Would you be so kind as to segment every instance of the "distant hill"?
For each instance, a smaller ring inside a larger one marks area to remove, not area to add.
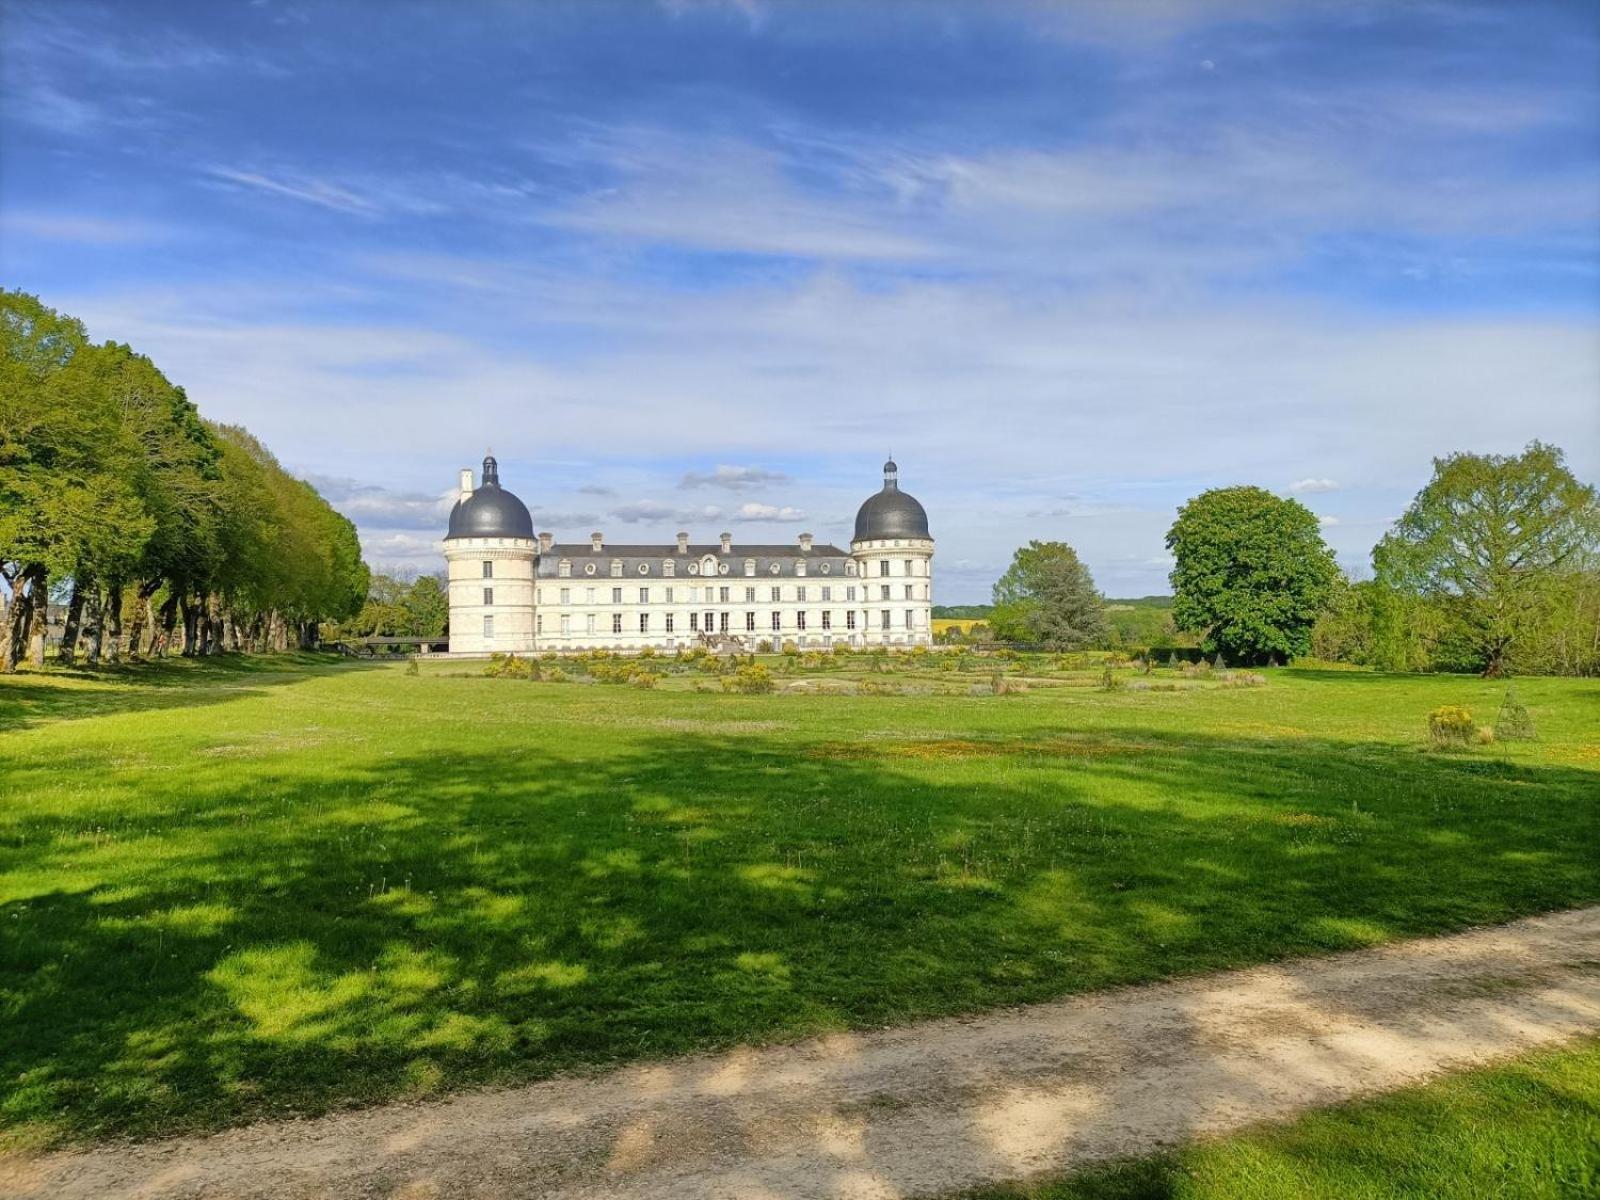
[[[1105,602],[1107,608],[1148,608],[1169,609],[1173,606],[1174,597],[1166,595],[1153,595],[1137,598],[1107,598]]]
[[[992,612],[992,605],[934,605],[932,609],[932,617],[936,619],[957,620],[986,620]]]

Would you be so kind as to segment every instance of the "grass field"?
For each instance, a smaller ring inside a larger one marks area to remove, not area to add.
[[[972,1193],[962,1200],[1327,1200],[1485,1200],[1572,1200],[1600,1195],[1600,1042],[1589,1041],[1570,1049],[1539,1053],[1505,1065],[1470,1072],[1377,1099],[1313,1113],[1289,1125],[1197,1145],[1175,1153],[1103,1167],[1050,1183]]]
[[[1017,663],[1027,694],[994,695],[978,676],[908,664],[883,677],[858,664],[783,681],[821,689],[892,683],[919,695],[712,695],[688,675],[653,689],[485,678],[463,663],[353,665],[300,659],[167,664],[116,677],[25,675],[0,681],[0,1122],[11,1145],[169,1132],[548,1074],[557,1069],[941,1014],[1353,946],[1600,900],[1600,682],[1519,680],[1542,739],[1439,754],[1424,748],[1427,711],[1454,702],[1491,721],[1503,689],[1475,679],[1278,670],[1261,687],[1096,691],[1096,673]]]

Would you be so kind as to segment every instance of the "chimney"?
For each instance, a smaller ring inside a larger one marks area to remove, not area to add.
[[[688,554],[689,533],[680,531],[676,534],[677,544],[677,552],[680,554]]]
[[[553,542],[553,534],[549,532],[541,532],[537,534],[539,551],[542,554],[550,552]]]
[[[462,468],[459,473],[460,499],[464,500],[472,494],[474,489],[473,482],[473,473],[471,468]]]
[[[799,546],[802,552],[807,553],[811,551],[813,543],[813,535],[808,532],[802,532],[799,536]]]
[[[721,553],[726,554],[731,553],[732,543],[732,536],[730,532],[724,532],[720,534],[721,548]]]
[[[597,553],[603,550],[603,534],[598,531],[591,533],[591,551]]]

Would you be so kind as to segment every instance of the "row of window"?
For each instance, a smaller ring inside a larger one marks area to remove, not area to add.
[[[729,564],[724,561],[708,562],[703,566],[699,561],[690,561],[687,566],[687,574],[730,574]],[[677,574],[675,559],[663,559],[660,572],[663,577],[674,578]],[[564,578],[573,575],[573,562],[569,559],[561,559],[557,565],[557,576]],[[622,577],[627,571],[622,559],[610,559],[609,576]],[[808,572],[808,562],[803,559],[794,559],[793,574],[804,577]],[[745,559],[742,572],[746,576],[757,576],[757,562],[753,559]],[[582,573],[591,576],[598,573],[597,563],[587,562],[582,565]],[[650,575],[650,563],[640,562],[633,568],[638,575]],[[816,569],[825,576],[833,571],[832,562],[823,561]],[[857,572],[855,561],[847,561],[844,566],[844,574],[854,576]],[[781,571],[781,562],[775,561],[768,565],[768,573],[776,575]],[[912,573],[910,566],[911,560],[907,560],[907,574]]]
[[[734,603],[734,588],[688,588],[686,597],[677,597],[677,589],[671,586],[662,589],[661,603],[675,603],[685,598],[689,603],[709,602]],[[804,603],[813,598],[807,586],[799,585],[793,589],[792,601]],[[820,600],[825,603],[834,601],[836,588],[823,585],[818,591]],[[613,588],[609,597],[612,604],[626,603],[626,588]],[[741,590],[744,603],[757,603],[758,588],[747,587]],[[572,605],[572,588],[560,588],[557,594],[560,605]],[[598,602],[596,588],[585,588],[582,603],[592,606]],[[885,601],[894,599],[891,585],[879,585],[877,599]],[[783,588],[775,586],[767,592],[771,603],[783,603]],[[652,602],[651,588],[640,588],[637,592],[637,603],[648,604]],[[858,589],[854,584],[842,589],[845,602],[856,602]],[[901,598],[907,600],[916,599],[914,584],[903,584]],[[870,588],[863,586],[860,590],[863,601],[873,599]],[[486,589],[486,604],[491,602],[487,599],[490,589]]]
[[[688,615],[688,632],[730,633],[732,616],[729,612],[691,611]],[[885,609],[879,612],[879,629],[887,631],[893,628],[893,611]],[[651,613],[639,613],[638,618],[638,634],[651,633]],[[624,633],[624,613],[613,613],[611,617],[611,633],[618,634]],[[483,617],[483,635],[486,640],[494,638],[494,615],[488,614]],[[747,611],[744,616],[744,632],[757,633],[757,614]],[[820,629],[827,631],[834,629],[832,610],[823,610],[820,614]],[[851,631],[857,630],[857,612],[848,609],[845,613],[844,629]],[[564,637],[572,634],[570,614],[561,614],[559,630]],[[802,632],[808,629],[807,612],[795,613],[795,629]],[[665,614],[664,633],[676,634],[676,614]],[[782,632],[781,614],[773,611],[770,615],[770,629],[774,632]],[[586,634],[592,635],[597,632],[596,614],[586,614]],[[904,629],[915,628],[915,610],[904,610]],[[536,633],[543,634],[543,615],[536,617]]]
[[[703,589],[689,588],[688,602],[693,603],[713,600],[712,592],[716,591],[715,601],[730,604],[732,588],[723,587],[715,589]],[[483,607],[492,607],[494,603],[494,588],[488,586],[482,590]],[[796,586],[794,602],[803,603],[808,602],[808,589],[804,586]],[[624,604],[624,588],[612,588],[611,604]],[[559,591],[559,604],[571,605],[571,589],[562,587]],[[891,585],[880,585],[878,600],[888,601],[894,598],[891,594]],[[638,604],[650,604],[650,589],[641,587],[638,591]],[[820,588],[820,601],[826,603],[833,601],[832,588],[825,586]],[[744,603],[756,603],[756,588],[744,588]],[[915,600],[914,585],[904,584],[902,600]],[[781,588],[773,586],[770,590],[770,602],[782,603]],[[844,588],[846,602],[855,602],[857,589],[854,585]],[[591,605],[596,603],[595,589],[588,588],[584,603]],[[664,603],[674,603],[674,588],[666,587]],[[869,589],[863,587],[863,599],[870,599]]]
[[[725,611],[692,611],[687,614],[687,631],[691,633],[732,632],[736,615]],[[637,633],[644,634],[652,633],[652,614],[640,612],[637,616]],[[758,631],[758,614],[746,611],[743,615],[743,632],[754,633]],[[821,610],[819,628],[825,631],[835,629],[833,610]],[[611,618],[611,633],[624,633],[626,619],[624,613],[612,613]],[[678,633],[677,614],[664,614],[664,634]],[[879,627],[884,630],[894,628],[892,609],[879,612]],[[803,631],[808,629],[808,612],[794,612],[794,630]],[[572,618],[568,613],[559,616],[559,632],[563,635],[572,634]],[[858,628],[856,610],[846,610],[843,628],[850,631]],[[769,628],[779,633],[784,627],[780,611],[769,614]],[[585,634],[597,633],[597,614],[585,614]],[[915,610],[904,610],[904,629],[915,628]],[[545,631],[543,614],[536,616],[536,632],[541,634]]]
[[[880,577],[889,577],[892,573],[892,559],[879,559],[878,565]],[[482,579],[494,578],[494,560],[482,560]],[[614,578],[624,575],[624,563],[619,559],[612,559],[610,573]],[[669,559],[663,560],[662,573],[664,577],[673,577],[675,573],[675,561]],[[564,559],[558,564],[558,574],[563,578],[571,575],[571,561]],[[917,560],[906,558],[903,562],[903,574],[908,576],[916,574],[915,565]],[[753,577],[756,573],[755,559],[746,559],[743,574]],[[796,560],[795,574],[802,577],[806,574],[807,563],[803,560]],[[849,561],[846,565],[846,574],[855,575],[855,564]],[[648,564],[640,563],[638,569],[641,574],[648,573]],[[820,569],[825,575],[831,569],[829,563],[823,563]],[[594,574],[594,564],[590,563],[585,566],[586,573]],[[690,564],[692,572],[697,564]]]

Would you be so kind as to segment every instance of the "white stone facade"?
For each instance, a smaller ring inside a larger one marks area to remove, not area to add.
[[[448,569],[450,653],[478,654],[513,649],[523,653],[532,649],[535,627],[534,540],[514,537],[471,537],[446,540],[445,553]]]
[[[648,647],[664,652],[714,642],[751,651],[791,644],[801,649],[931,645],[932,537],[857,538],[848,552],[801,533],[792,545],[736,544],[726,532],[713,544],[694,544],[681,532],[675,544],[609,544],[600,532],[581,543],[558,543],[546,532],[535,537],[465,536],[456,531],[444,543],[449,570],[450,648],[453,654],[572,652],[600,648],[633,653]],[[471,471],[463,471],[461,508],[472,497]]]

